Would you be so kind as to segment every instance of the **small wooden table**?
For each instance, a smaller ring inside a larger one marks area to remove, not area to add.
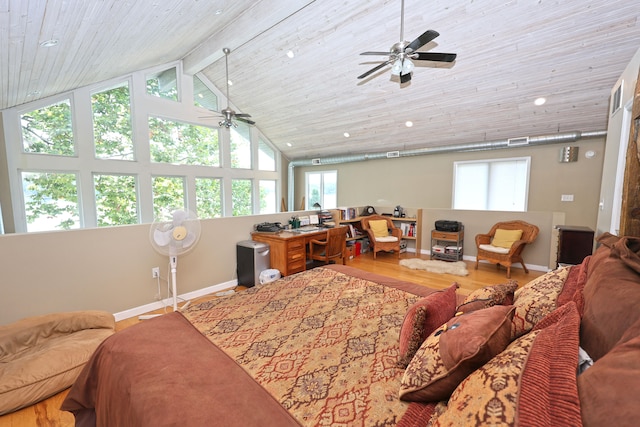
[[[279,270],[282,276],[286,276],[306,270],[306,247],[310,240],[322,240],[326,239],[327,233],[327,229],[321,228],[319,230],[311,231],[301,231],[295,230],[273,233],[255,232],[251,233],[252,240],[269,244],[270,246],[270,261],[271,267]]]

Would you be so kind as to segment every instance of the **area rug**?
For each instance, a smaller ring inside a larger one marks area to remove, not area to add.
[[[449,262],[438,260],[427,260],[416,258],[409,259],[404,259],[400,260],[400,265],[404,266],[411,269],[420,270],[424,270],[436,273],[446,273],[461,276],[465,276],[469,274],[464,261]]]

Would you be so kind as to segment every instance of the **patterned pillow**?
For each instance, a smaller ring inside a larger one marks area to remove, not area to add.
[[[478,300],[486,300],[486,307],[494,305],[512,305],[514,300],[514,293],[518,287],[517,281],[510,281],[507,283],[487,286],[472,292],[467,296],[461,306],[470,302]]]
[[[456,290],[459,286],[456,282],[447,289],[433,293],[419,300],[410,307],[405,316],[400,333],[398,366],[406,368],[418,349],[427,337],[438,327],[453,317],[456,307]]]
[[[546,316],[557,308],[557,304],[558,298],[562,291],[571,267],[562,267],[554,271],[545,274],[531,281],[515,292],[514,304],[516,308],[515,314],[513,319],[512,340],[528,332],[540,321]]]
[[[427,338],[411,361],[405,372],[401,382],[400,399],[409,401],[434,402],[447,399],[460,382],[471,373],[506,348],[510,341],[511,331],[511,320],[513,316],[513,307],[500,305],[457,316],[451,319]]]
[[[578,361],[578,342],[580,319],[575,303],[571,302],[554,311],[538,324],[534,330],[511,343],[506,349],[470,375],[456,388],[447,404],[439,404],[431,420],[431,426],[512,426],[516,425],[541,427],[574,426],[582,425],[576,380],[576,369]]]

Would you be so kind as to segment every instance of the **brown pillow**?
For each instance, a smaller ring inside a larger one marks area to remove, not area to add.
[[[626,336],[615,347],[582,373],[577,379],[579,395],[582,408],[582,420],[585,427],[609,425],[613,426],[636,425],[638,421],[638,398],[640,391],[640,321],[627,331],[635,337],[625,341]]]
[[[584,311],[581,326],[581,345],[595,361],[602,357],[613,348],[630,327],[640,320],[640,251],[640,237],[622,237],[615,241],[609,239],[610,248],[600,247],[589,264],[588,278],[583,291],[584,301]]]
[[[483,425],[552,427],[581,425],[580,405],[577,394],[576,371],[578,360],[578,334],[580,318],[575,303],[570,302],[555,311],[538,324],[533,331],[515,340],[502,352],[464,379],[452,394],[444,411],[440,406],[432,419],[433,426],[476,426]],[[602,411],[611,412],[612,406],[601,407]],[[614,423],[610,425],[623,425]]]
[[[509,305],[513,304],[514,298],[514,293],[518,287],[517,281],[509,281],[508,283],[485,286],[470,293],[465,299],[461,306],[470,302],[478,300],[486,300],[486,306],[488,307],[494,305]]]
[[[449,289],[433,293],[419,300],[410,307],[406,314],[400,331],[399,348],[399,356],[398,365],[403,368],[407,368],[406,367],[424,341],[436,328],[440,326],[448,320],[455,314],[456,304],[456,290],[459,284],[455,283],[448,288]]]
[[[506,348],[510,341],[511,331],[511,320],[513,316],[513,307],[499,305],[454,317],[426,339],[406,369],[401,384],[400,399],[410,401],[435,402],[448,399],[451,393],[465,377]]]

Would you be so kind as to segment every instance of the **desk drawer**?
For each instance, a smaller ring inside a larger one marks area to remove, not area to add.
[[[457,241],[458,239],[458,234],[460,233],[460,239],[462,239],[464,235],[462,231],[461,232],[445,232],[433,230],[431,234],[432,239],[436,239],[447,240]]]

